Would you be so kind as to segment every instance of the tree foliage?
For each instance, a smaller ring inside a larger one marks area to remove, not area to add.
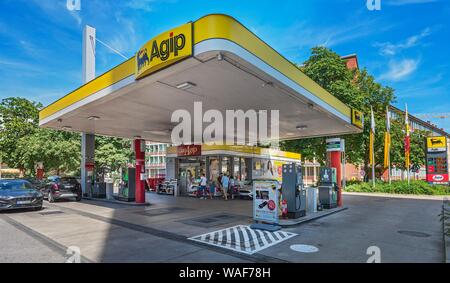
[[[43,162],[45,172],[53,171],[57,174],[79,174],[81,155],[81,139],[80,134],[76,133],[39,128],[38,124],[39,118],[39,111],[43,106],[39,103],[33,102],[23,98],[5,98],[0,103],[0,116],[1,120],[0,133],[0,152],[4,163],[11,167],[21,169],[26,175],[34,175],[36,163]],[[108,168],[108,170],[117,170],[119,166],[124,165],[131,160],[132,154],[130,141],[116,138],[96,136],[96,168]]]
[[[19,169],[25,169],[25,165],[19,160],[15,158],[14,154],[17,150],[18,142],[21,138],[31,135],[37,130],[38,120],[38,111],[43,106],[39,103],[32,102],[26,99],[13,97],[4,99],[0,103],[0,119],[1,124],[0,129],[0,150],[2,161],[12,167]]]
[[[365,69],[361,70],[349,70],[340,56],[331,50],[324,47],[314,47],[310,58],[300,67],[301,71],[329,92],[347,105],[363,112],[365,119],[363,133],[343,136],[346,143],[346,161],[356,165],[364,164],[367,170],[369,155],[370,109],[373,108],[376,123],[375,146],[375,159],[377,166],[382,167],[384,156],[384,135],[386,128],[385,122],[386,116],[386,107],[395,102],[394,89],[384,86],[376,82],[374,77]],[[292,151],[301,152],[306,161],[314,158],[323,165],[326,160],[326,147],[325,138],[314,138],[282,142],[282,149]],[[399,169],[404,163],[404,149],[403,142],[404,132],[402,132],[404,121],[393,121],[391,127],[393,132],[392,139],[392,156],[391,160],[397,164]],[[422,165],[424,157],[423,140],[424,133],[414,132],[411,137],[411,164]]]

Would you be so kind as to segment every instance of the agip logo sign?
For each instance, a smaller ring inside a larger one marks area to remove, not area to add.
[[[428,152],[446,152],[447,148],[447,141],[446,137],[442,136],[440,137],[428,137],[427,140],[427,146]]]
[[[136,79],[139,79],[188,57],[192,56],[192,22],[184,25],[159,35],[148,42],[136,53]]]
[[[353,125],[361,129],[363,129],[364,125],[364,117],[362,112],[355,109],[352,109],[351,112],[351,121]]]

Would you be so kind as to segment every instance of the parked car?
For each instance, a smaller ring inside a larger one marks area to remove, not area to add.
[[[53,202],[57,200],[66,199],[66,200],[71,199],[75,199],[76,201],[80,201],[82,197],[82,192],[81,185],[75,177],[68,177],[50,176],[47,183],[41,190],[41,191],[44,196],[49,202]]]
[[[38,210],[42,209],[43,201],[43,194],[38,190],[29,182],[25,180],[0,180],[0,210],[24,209],[26,208]]]
[[[239,192],[239,196],[242,200],[242,198],[249,199],[253,199],[253,180],[246,180],[245,182],[244,180],[240,186]]]
[[[23,179],[31,183],[33,187],[40,191],[46,184],[46,182],[45,180],[41,180],[36,178],[27,178]]]

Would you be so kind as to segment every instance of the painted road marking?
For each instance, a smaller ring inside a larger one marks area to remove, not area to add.
[[[236,226],[188,238],[190,240],[227,249],[246,254],[253,254],[298,235],[294,233],[281,231],[271,232],[253,229],[252,230],[249,226],[241,225]]]

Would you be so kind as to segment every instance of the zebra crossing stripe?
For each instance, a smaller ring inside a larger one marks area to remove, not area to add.
[[[227,249],[246,254],[253,254],[284,241],[297,235],[295,233],[280,231],[272,232],[252,229],[248,226],[242,225],[231,227],[216,231],[211,232],[201,235],[188,238],[190,240]]]
[[[259,249],[261,246],[259,240],[260,240],[259,238],[253,230],[254,229],[251,229],[247,227],[246,228],[249,232],[250,233],[252,238],[255,239],[255,249]]]
[[[243,228],[241,225],[240,230],[241,230],[244,237],[244,239],[243,237],[245,249],[247,252],[251,250],[250,248],[250,244],[249,242],[250,240],[246,230],[244,226]]]

